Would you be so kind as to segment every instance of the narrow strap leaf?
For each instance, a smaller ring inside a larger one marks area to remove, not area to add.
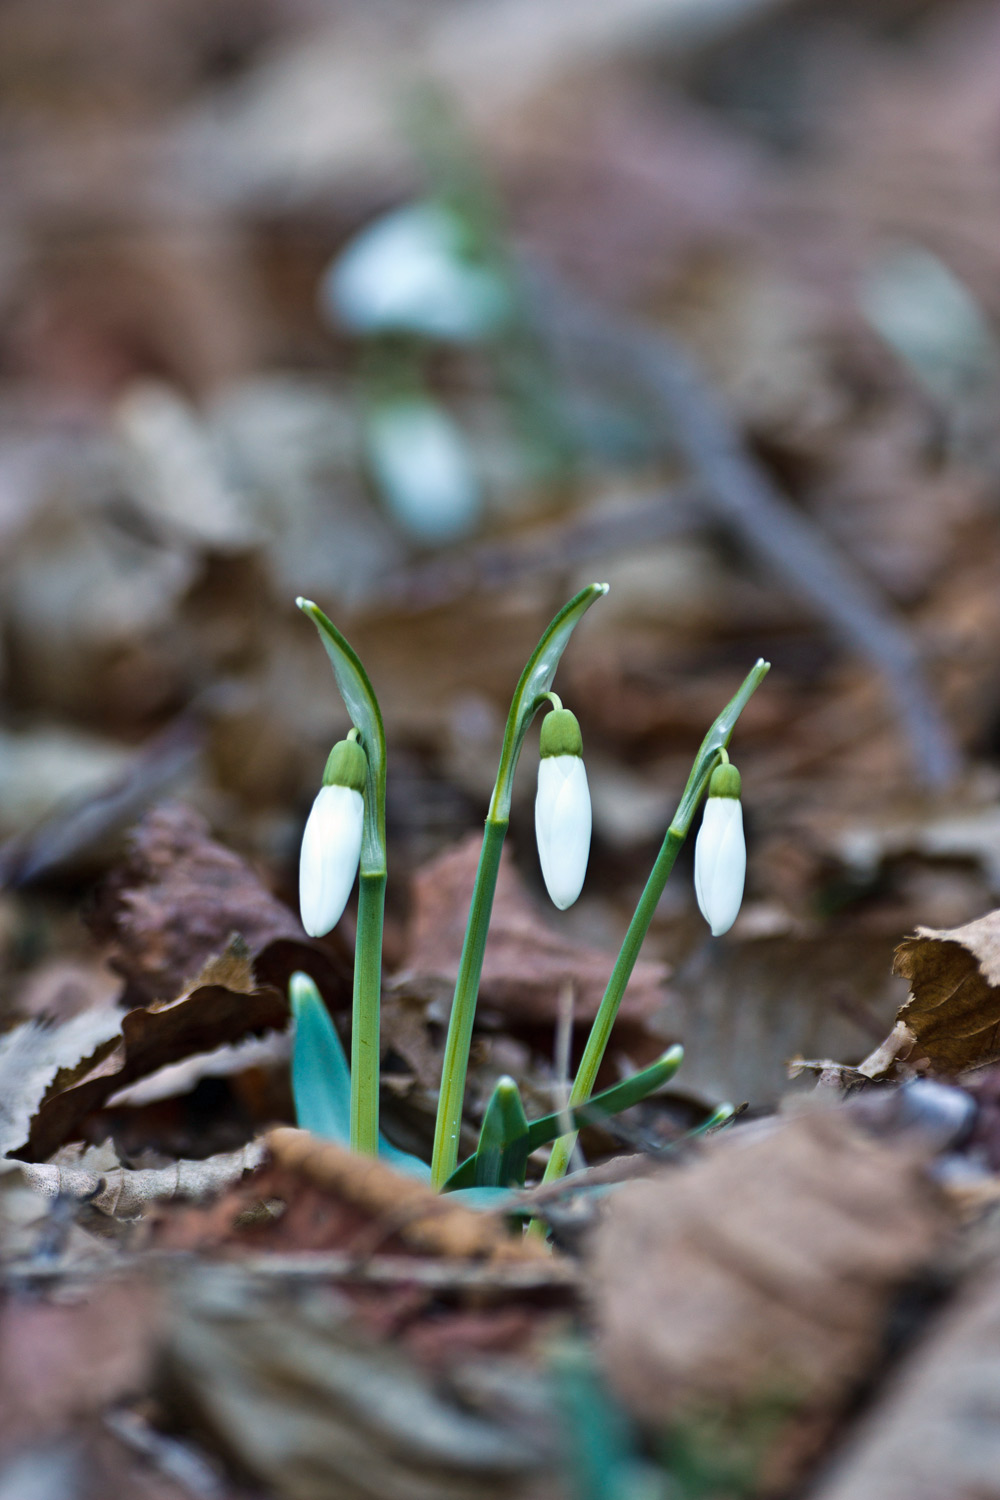
[[[516,1086],[511,1079],[500,1079],[484,1116],[478,1149],[457,1168],[445,1185],[446,1191],[475,1186],[508,1186],[515,1182],[523,1185],[527,1159],[532,1151],[553,1140],[566,1129],[566,1112],[553,1113],[528,1124]],[[675,1045],[647,1067],[569,1111],[574,1127],[580,1128],[598,1118],[612,1116],[647,1098],[677,1073],[683,1061],[683,1047]],[[729,1116],[720,1114],[725,1105],[711,1119],[717,1124]]]
[[[298,1126],[322,1137],[348,1145],[350,1140],[350,1070],[340,1038],[314,981],[302,971],[297,971],[290,980],[289,993],[295,1025],[292,1060],[292,1087]],[[421,1159],[396,1147],[380,1134],[378,1140],[378,1156],[398,1169],[425,1180],[430,1179],[430,1168]]]
[[[299,1126],[323,1137],[345,1143],[350,1141],[350,1072],[344,1050],[325,1004],[311,978],[299,970],[292,977],[288,988],[295,1025],[292,1060],[292,1083],[297,1122]]]

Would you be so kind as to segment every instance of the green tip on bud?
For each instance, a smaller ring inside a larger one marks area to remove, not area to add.
[[[547,713],[542,723],[540,735],[540,755],[543,758],[569,755],[582,757],[582,738],[577,718],[571,711],[564,708],[558,708]]]
[[[355,739],[344,739],[335,744],[329,755],[323,777],[322,786],[345,786],[362,794],[365,790],[367,775],[367,761],[363,748]]]
[[[709,783],[708,796],[714,798],[730,798],[739,800],[741,793],[741,775],[735,766],[727,762],[717,766],[712,775]]]

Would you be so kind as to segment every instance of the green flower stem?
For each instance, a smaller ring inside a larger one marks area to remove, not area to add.
[[[568,1102],[570,1110],[583,1104],[591,1096],[625,990],[660,898],[716,765],[726,754],[726,747],[738,717],[769,669],[769,663],[758,661],[736,694],[708,731],[697,755],[677,809],[632,918],[590,1033]],[[565,1175],[577,1136],[577,1131],[560,1137],[555,1143],[542,1181],[549,1182]]]
[[[374,1156],[378,1154],[379,1104],[381,964],[386,873],[361,874],[359,882],[358,917],[355,950],[351,1047],[351,1105],[350,1136],[352,1149]]]
[[[445,1050],[432,1160],[432,1182],[436,1188],[442,1187],[456,1167],[468,1061],[479,985],[502,850],[509,819],[495,816],[492,809],[487,819],[468,923],[460,961]]]
[[[551,621],[525,666],[515,690],[507,720],[498,771],[491,800],[449,1022],[432,1158],[432,1181],[440,1190],[456,1168],[467,1068],[482,965],[504,838],[508,827],[515,770],[528,727],[551,688],[559,660],[576,626],[593,603],[607,592],[607,583],[593,583],[576,594]]]

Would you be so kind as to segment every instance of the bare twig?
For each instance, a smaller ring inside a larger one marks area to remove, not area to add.
[[[737,533],[745,546],[818,612],[844,641],[870,660],[884,676],[912,753],[916,771],[928,786],[942,787],[954,779],[960,767],[959,751],[929,689],[917,651],[904,625],[880,593],[807,517],[793,507],[754,459],[723,405],[692,359],[667,336],[619,318],[598,307],[546,271],[533,266],[525,273],[540,332],[558,366],[619,391],[630,389],[653,404],[664,420],[663,446],[682,453],[703,496],[703,504]]]

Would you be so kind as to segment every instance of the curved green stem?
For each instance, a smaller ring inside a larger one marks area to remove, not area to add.
[[[582,1105],[592,1093],[625,990],[658,903],[714,769],[723,756],[740,714],[769,669],[769,663],[758,660],[739,690],[713,724],[702,742],[676,811],[630,923],[591,1030],[570,1096],[569,1109]],[[554,1146],[542,1181],[548,1182],[562,1177],[567,1170],[577,1132],[561,1136]]]
[[[595,583],[582,590],[563,607],[548,626],[522,672],[508,714],[497,777],[490,804],[449,1021],[432,1159],[432,1182],[440,1189],[457,1166],[459,1138],[470,1047],[488,929],[504,838],[509,821],[514,775],[527,729],[548,694],[562,654],[575,628],[592,603],[607,592],[607,584]]]
[[[370,1155],[378,1155],[379,1125],[380,1011],[382,938],[386,877],[384,873],[362,874],[359,881],[358,912],[353,988],[351,1048],[351,1104],[350,1141],[353,1149]]]
[[[439,1189],[456,1168],[468,1062],[477,998],[494,895],[508,818],[496,819],[491,814],[487,821],[455,990],[445,1050],[432,1160],[432,1182]]]

